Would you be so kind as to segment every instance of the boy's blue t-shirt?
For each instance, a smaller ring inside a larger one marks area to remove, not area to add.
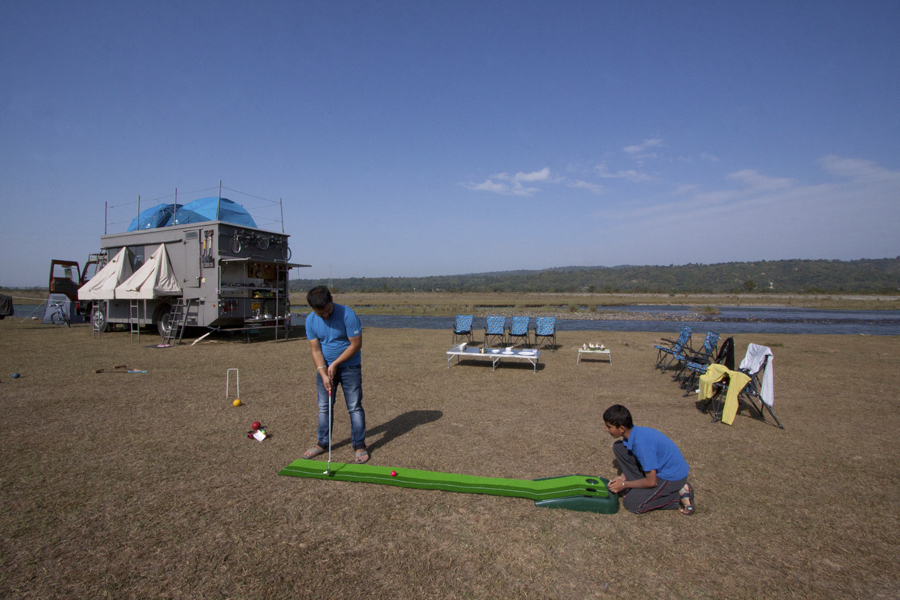
[[[313,312],[307,316],[305,324],[308,340],[319,339],[324,358],[329,365],[345,351],[350,345],[349,337],[357,337],[361,335],[361,324],[359,319],[352,309],[334,302],[334,309],[331,315],[326,321]],[[341,366],[353,366],[361,364],[361,352],[357,352],[354,356],[341,364]]]
[[[666,436],[655,429],[635,426],[631,431],[627,440],[623,440],[625,447],[631,451],[638,459],[644,472],[657,470],[657,477],[669,481],[676,481],[687,478],[689,471],[689,467],[677,446]]]

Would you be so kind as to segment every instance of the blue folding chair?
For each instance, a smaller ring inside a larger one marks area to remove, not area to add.
[[[673,379],[679,382],[679,385],[683,386],[685,382],[685,378],[689,375],[686,371],[686,367],[688,363],[702,364],[709,364],[712,360],[712,358],[717,349],[720,334],[713,332],[707,332],[700,350],[696,351],[684,349],[679,353],[674,354],[673,357],[676,363],[676,369]]]
[[[467,338],[470,343],[472,340],[472,333],[473,315],[461,315],[457,314],[455,322],[455,327],[453,331],[451,345],[455,344],[458,338],[459,339]]]
[[[677,340],[673,341],[665,339],[662,340],[670,343],[670,346],[655,345],[654,347],[658,350],[657,360],[654,368],[658,368],[664,373],[671,361],[673,353],[680,353],[685,347],[690,348],[690,343],[692,332],[692,326],[684,326]]]
[[[548,340],[552,340],[552,348],[555,353],[556,347],[555,325],[556,319],[555,315],[550,317],[536,317],[534,332],[534,345],[539,348]]]
[[[484,347],[489,347],[489,340],[494,339],[499,339],[500,346],[504,344],[506,340],[505,336],[506,330],[506,316],[487,316],[486,323],[484,341]]]
[[[529,345],[530,332],[529,334],[529,326],[530,316],[524,316],[514,317],[511,318],[510,328],[507,333],[507,340],[512,346],[516,345],[513,342],[513,338],[525,338],[525,347]]]

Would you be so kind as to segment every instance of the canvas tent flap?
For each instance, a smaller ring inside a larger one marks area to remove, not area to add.
[[[182,291],[175,278],[167,252],[166,245],[162,244],[150,257],[146,262],[125,281],[115,289],[115,299],[152,299],[167,296],[181,295]]]
[[[133,271],[127,248],[122,248],[116,256],[84,285],[78,291],[78,299],[83,301],[92,300],[104,300],[115,299],[115,289],[132,275]]]

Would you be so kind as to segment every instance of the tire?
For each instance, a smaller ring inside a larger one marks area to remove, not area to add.
[[[63,326],[70,327],[68,322],[63,315],[58,312],[56,312],[51,315],[51,320],[55,325],[59,326]]]
[[[154,311],[153,322],[160,336],[165,337],[171,332],[171,326],[169,322],[169,319],[171,311],[171,306],[168,304],[162,304]]]
[[[111,331],[111,326],[106,320],[106,315],[104,311],[106,307],[102,302],[98,307],[97,313],[91,312],[92,327],[100,333]]]
[[[268,236],[257,236],[255,242],[256,247],[260,250],[267,250],[270,244],[270,240]]]
[[[291,250],[288,246],[284,246],[282,249],[282,256],[285,261],[289,261],[292,255]]]
[[[242,248],[241,240],[236,233],[232,238],[231,248],[234,254],[239,254]]]

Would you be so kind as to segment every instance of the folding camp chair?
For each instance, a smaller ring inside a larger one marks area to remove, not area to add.
[[[731,371],[728,383],[720,382],[712,384],[716,392],[707,401],[712,402],[713,420],[721,420],[730,425],[742,402],[748,404],[755,410],[761,420],[765,421],[764,407],[772,417],[779,428],[784,429],[772,408],[774,399],[772,362],[773,356],[769,348],[751,343],[738,371]],[[740,389],[735,393],[731,388],[735,381],[739,381]]]
[[[467,338],[471,343],[472,339],[472,333],[473,315],[464,315],[456,314],[455,325],[452,335],[451,345],[455,344],[458,338],[459,339]]]
[[[673,341],[666,339],[661,340],[672,344],[668,346],[657,345],[653,346],[658,350],[657,360],[654,368],[659,368],[663,373],[672,361],[673,353],[680,353],[683,349],[692,347],[690,345],[692,331],[692,327],[688,326],[684,326],[681,331],[677,340]]]
[[[505,336],[506,328],[506,316],[487,316],[486,321],[484,341],[484,347],[489,347],[489,341],[492,339],[499,340],[500,345],[504,344],[506,340]]]
[[[555,315],[550,317],[536,317],[536,320],[534,330],[534,342],[536,347],[540,348],[543,342],[539,342],[539,338],[543,340],[543,341],[552,340],[552,346],[554,353],[556,349],[555,323],[556,319]]]
[[[511,318],[511,323],[507,333],[507,340],[512,346],[516,345],[513,342],[513,338],[520,338],[525,337],[525,344],[526,348],[529,344],[530,339],[529,326],[530,316],[515,316]]]
[[[695,351],[684,348],[680,353],[673,354],[675,373],[672,379],[679,382],[679,385],[683,386],[686,376],[686,365],[690,362],[701,364],[709,364],[712,360],[712,356],[716,351],[720,334],[715,332],[707,332],[700,350]]]
[[[719,364],[723,365],[730,370],[734,370],[734,342],[733,337],[729,337],[723,343],[713,363],[705,362],[695,362],[689,361],[685,366],[685,373],[681,388],[686,389],[683,398],[693,393],[698,378],[706,373],[709,364]]]

